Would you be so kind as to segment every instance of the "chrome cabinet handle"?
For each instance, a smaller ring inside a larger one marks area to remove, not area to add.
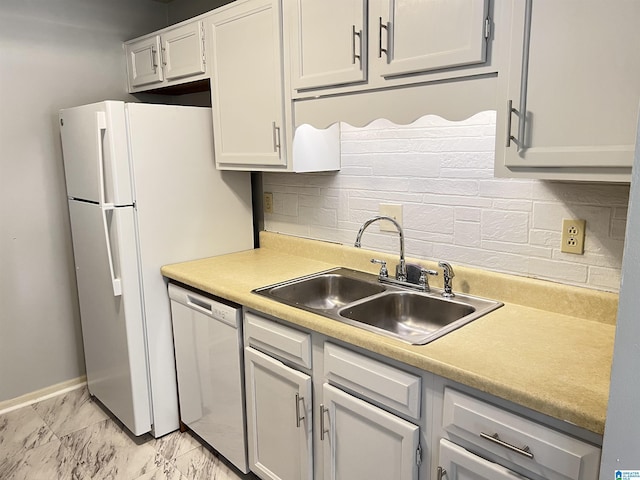
[[[280,128],[281,127],[277,126],[276,121],[272,122],[273,144],[274,152],[276,152],[280,155],[281,144],[280,135]]]
[[[166,51],[165,47],[161,47],[161,55],[162,65],[165,66],[167,65],[166,56]]]
[[[446,474],[447,473],[445,469],[440,466],[438,466],[437,469],[437,480],[442,480],[443,478]]]
[[[532,0],[526,0],[525,9],[525,23],[524,28],[525,34],[522,47],[522,59],[520,85],[520,96],[518,110],[514,109],[511,99],[508,102],[507,139],[506,146],[509,147],[512,140],[517,146],[517,151],[520,152],[525,148],[526,120],[527,106],[528,72],[530,52],[531,14],[532,16]],[[519,120],[517,138],[511,135],[511,117],[513,113],[517,114]]]
[[[157,51],[155,47],[152,47],[151,52],[152,50],[152,66],[155,74],[156,73],[157,73],[158,64],[157,61]]]
[[[320,404],[320,440],[323,441],[325,437],[325,433],[329,433],[325,430],[325,423],[324,416],[327,411],[328,413],[328,409],[325,408],[324,404]]]
[[[300,429],[301,421],[305,419],[304,415],[300,416],[300,400],[304,401],[304,397],[300,397],[298,393],[296,393],[295,396],[296,421],[296,427]]]
[[[507,122],[506,133],[507,131],[506,147],[509,148],[512,140],[516,143],[518,143],[516,138],[511,134],[512,124],[512,116],[514,112],[517,113],[513,107],[513,102],[510,98],[507,103]]]
[[[531,452],[528,446],[524,446],[520,448],[510,444],[500,439],[497,433],[490,435],[480,431],[480,437],[499,445],[504,447],[514,452],[522,455],[530,459],[534,459],[534,455]]]
[[[356,30],[355,25],[352,25],[352,64],[356,64],[356,60],[361,60],[362,48],[361,34],[361,30]],[[359,52],[360,53],[356,53],[356,37],[358,38],[360,47]]]
[[[388,31],[389,27],[388,23],[383,23],[382,17],[379,17],[379,53],[378,58],[382,58],[383,53],[387,55],[388,57],[388,44],[389,42],[387,40],[387,48],[383,48],[383,43],[382,34],[383,30],[387,30],[387,37],[388,35]]]

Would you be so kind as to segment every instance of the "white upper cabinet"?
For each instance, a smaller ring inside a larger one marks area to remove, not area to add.
[[[211,87],[216,164],[218,168],[241,169],[259,169],[263,167],[286,167],[286,147],[284,127],[282,64],[281,59],[280,6],[277,0],[251,0],[214,12],[206,21],[206,28],[209,39],[212,66]]]
[[[366,0],[347,1],[343,0],[293,0],[297,21],[291,22],[292,37],[296,43],[293,50],[295,70],[292,80],[294,89],[302,89],[364,81],[366,77],[366,43],[365,39],[367,20]]]
[[[640,93],[640,28],[640,3],[636,0],[621,0],[614,2],[603,0],[515,0],[513,4],[511,36],[499,82],[496,157],[496,175],[554,179],[613,181],[628,181],[632,164]]]
[[[374,88],[387,86],[390,77],[439,71],[462,66],[480,65],[486,62],[489,31],[489,0],[370,0],[296,0],[289,3],[285,14],[291,34],[290,44],[293,88],[298,91],[349,85]],[[452,76],[461,76],[460,71]]]
[[[373,19],[376,23],[370,27],[370,42],[378,42],[372,48],[379,61],[372,61],[372,68],[382,76],[387,76],[416,73],[459,66],[485,63],[486,59],[488,28],[488,8],[489,0],[426,0],[417,2],[413,0],[378,0],[378,17]]]
[[[165,78],[169,81],[185,77],[189,77],[205,73],[204,32],[202,22],[199,21],[169,30],[161,35],[162,47],[163,68],[165,73]]]
[[[206,78],[204,31],[202,21],[193,21],[133,40],[125,43],[129,91],[134,92],[160,88]]]
[[[154,35],[154,36],[130,43],[125,44],[127,60],[127,68],[129,83],[129,92],[136,88],[149,85],[153,85],[162,83],[164,78],[160,63],[159,52],[161,51],[160,42],[160,35]]]

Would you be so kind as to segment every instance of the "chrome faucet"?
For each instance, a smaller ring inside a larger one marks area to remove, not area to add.
[[[375,216],[364,223],[358,231],[354,245],[357,249],[361,247],[361,239],[364,232],[371,224],[377,221],[386,220],[394,224],[399,234],[400,246],[400,258],[399,263],[396,269],[396,279],[403,282],[407,280],[407,273],[405,259],[404,234],[401,226],[394,218],[387,216]]]
[[[441,260],[438,264],[439,267],[443,268],[444,286],[442,294],[443,297],[451,298],[456,296],[455,295],[452,290],[452,280],[455,275],[453,269],[449,263]]]

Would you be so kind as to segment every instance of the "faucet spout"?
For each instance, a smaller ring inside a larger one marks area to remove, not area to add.
[[[394,218],[387,216],[375,216],[365,222],[358,231],[354,245],[357,249],[361,247],[361,240],[365,230],[374,222],[384,220],[390,221],[396,228],[399,234],[400,248],[400,258],[396,273],[397,280],[406,281],[407,275],[405,257],[404,234],[401,226]]]

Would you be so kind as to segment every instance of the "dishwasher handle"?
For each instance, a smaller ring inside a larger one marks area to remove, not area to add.
[[[213,316],[213,307],[211,303],[204,301],[197,297],[191,294],[187,294],[187,306],[209,316]]]
[[[171,301],[179,303],[201,314],[224,323],[235,328],[239,328],[241,313],[241,308],[225,304],[209,298],[198,292],[180,287],[173,284],[169,284],[168,291]]]

